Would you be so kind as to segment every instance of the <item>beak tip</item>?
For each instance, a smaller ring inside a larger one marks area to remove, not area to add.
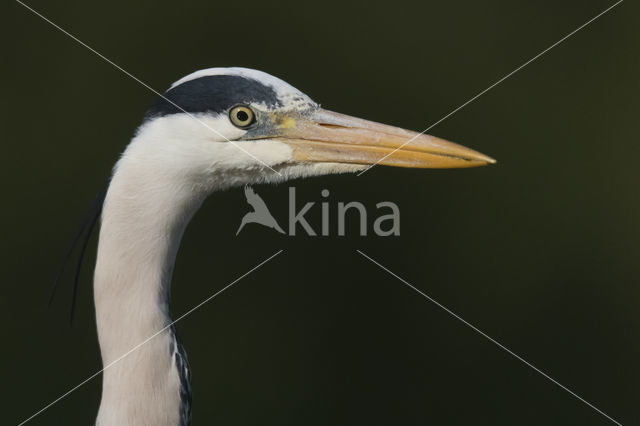
[[[475,154],[473,160],[483,163],[482,165],[489,165],[496,164],[497,160],[487,155],[475,151],[474,154]]]

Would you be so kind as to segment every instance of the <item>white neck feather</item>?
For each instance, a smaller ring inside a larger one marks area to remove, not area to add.
[[[206,196],[206,192],[189,187],[189,181],[167,170],[153,170],[151,165],[135,155],[136,147],[132,144],[118,164],[105,199],[95,275],[94,292],[98,333],[103,362],[108,368],[104,371],[102,399],[97,421],[99,426],[154,425],[180,425],[180,380],[174,358],[175,342],[171,330],[167,330],[149,341],[124,358],[109,366],[113,362],[171,322],[168,307],[171,276],[180,240],[188,222]]]

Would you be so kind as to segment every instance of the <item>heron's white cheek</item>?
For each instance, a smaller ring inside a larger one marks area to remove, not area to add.
[[[236,141],[215,143],[214,167],[221,169],[227,169],[231,168],[240,169],[262,169],[266,166],[272,167],[292,161],[293,157],[293,149],[288,145],[279,141],[264,139],[255,141]]]
[[[191,114],[189,115],[181,113],[155,118],[143,124],[138,131],[138,135],[143,135],[147,139],[181,141],[216,141],[225,142],[239,138],[244,135],[247,131],[235,127],[230,121],[226,114]]]

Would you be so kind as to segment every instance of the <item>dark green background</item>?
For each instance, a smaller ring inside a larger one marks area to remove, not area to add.
[[[322,188],[331,190],[330,202],[358,200],[371,207],[378,201],[394,200],[401,208],[401,237],[285,237],[254,225],[233,236],[247,207],[240,189],[211,196],[188,228],[176,263],[172,310],[177,317],[279,249],[285,252],[176,325],[190,358],[193,373],[194,425],[367,425],[371,424],[604,425],[613,423],[509,355],[355,252],[362,250],[624,424],[639,424],[640,295],[639,98],[638,7],[628,0],[430,131],[498,158],[498,165],[478,169],[434,171],[376,168],[362,176],[325,177],[293,182],[300,201],[319,201]],[[614,3],[609,1],[264,2],[241,1],[103,2],[30,0],[34,8],[154,88],[162,91],[178,78],[199,68],[236,65],[258,68],[285,79],[330,109],[420,131]],[[2,424],[16,424],[101,368],[93,315],[91,284],[95,239],[83,271],[76,323],[67,325],[72,273],[68,271],[52,308],[46,309],[49,288],[70,239],[155,95],[18,4],[5,2],[2,115],[2,266],[1,330]],[[34,419],[30,425],[88,425],[95,419],[100,393],[99,376]],[[256,188],[281,222],[286,222],[287,185]],[[319,226],[319,207],[309,220]]]

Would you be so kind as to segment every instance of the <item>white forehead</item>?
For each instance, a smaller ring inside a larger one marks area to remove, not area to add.
[[[215,67],[196,71],[178,80],[172,84],[169,90],[188,81],[208,76],[225,75],[234,75],[252,79],[272,88],[276,93],[278,97],[285,105],[297,108],[313,106],[318,106],[311,98],[286,82],[265,72],[253,69],[238,67]]]

